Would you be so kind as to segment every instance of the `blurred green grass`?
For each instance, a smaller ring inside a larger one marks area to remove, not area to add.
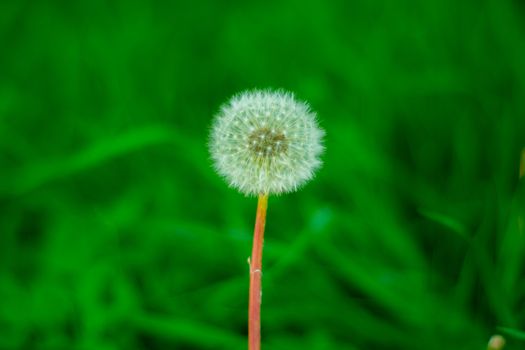
[[[95,0],[75,2],[1,2],[0,10],[0,349],[245,349],[248,265],[256,201],[232,191],[212,170],[207,150],[207,137],[212,116],[231,95],[247,88],[284,88],[309,101],[327,132],[325,162],[316,179],[298,193],[270,199],[264,259],[263,342],[264,349],[484,349],[491,335],[499,332],[507,336],[507,349],[523,349],[525,286],[523,282],[525,232],[517,223],[525,217],[523,183],[518,180],[520,152],[525,145],[525,9],[520,1],[310,1],[137,2]]]

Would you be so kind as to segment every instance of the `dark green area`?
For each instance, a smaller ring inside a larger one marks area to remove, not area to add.
[[[264,350],[320,349],[485,349],[490,336],[499,332],[507,337],[507,349],[524,349],[525,320],[525,194],[518,178],[521,148],[525,147],[525,4],[519,0],[351,1],[105,1],[4,1],[0,3],[0,349],[245,349],[246,339],[248,264],[256,201],[229,189],[211,167],[207,149],[207,137],[212,116],[231,95],[249,88],[285,88],[311,104],[327,133],[325,163],[315,180],[295,194],[270,198],[264,259],[263,342]]]

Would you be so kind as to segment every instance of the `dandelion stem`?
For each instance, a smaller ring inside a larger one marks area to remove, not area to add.
[[[521,150],[521,154],[520,169],[520,179],[524,177],[525,177],[525,148]]]
[[[249,350],[259,350],[261,337],[260,332],[260,309],[262,293],[261,285],[262,269],[262,258],[264,234],[268,198],[268,194],[259,194],[254,232],[252,253],[250,261],[250,280],[249,303],[248,338],[249,346]]]

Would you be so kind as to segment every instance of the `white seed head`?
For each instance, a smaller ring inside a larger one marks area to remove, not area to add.
[[[291,93],[280,91],[256,90],[242,93],[233,97],[228,103],[224,104],[214,121],[210,138],[210,151],[216,170],[227,180],[230,185],[247,195],[276,194],[294,191],[313,177],[316,169],[320,168],[321,162],[319,158],[323,151],[322,139],[325,133],[318,125],[315,113],[311,111],[306,103],[296,100]]]

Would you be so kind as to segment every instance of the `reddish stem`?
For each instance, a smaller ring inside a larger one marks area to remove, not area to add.
[[[262,258],[264,234],[268,198],[267,194],[259,194],[254,233],[252,253],[250,261],[250,281],[249,304],[249,319],[248,326],[249,350],[260,350],[260,342],[261,338],[260,333],[260,309],[262,293],[261,285],[262,269]]]

